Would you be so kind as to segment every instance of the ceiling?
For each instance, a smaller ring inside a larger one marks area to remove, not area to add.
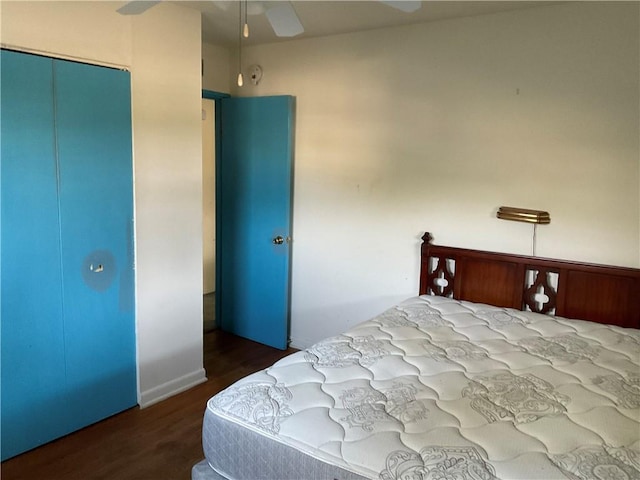
[[[560,2],[540,1],[439,1],[427,0],[423,1],[420,9],[412,13],[406,13],[374,0],[347,1],[335,0],[297,0],[291,2],[305,30],[297,39],[330,35],[426,22],[450,18],[473,16],[545,5]],[[202,38],[204,42],[216,45],[231,47],[237,45],[239,30],[239,6],[244,3],[236,0],[185,1],[181,0],[175,3],[202,11]],[[256,1],[248,0],[248,21],[251,33],[249,39],[243,39],[243,45],[252,45],[291,40],[276,37],[265,15],[258,13],[266,7],[272,7],[276,2],[270,1]]]

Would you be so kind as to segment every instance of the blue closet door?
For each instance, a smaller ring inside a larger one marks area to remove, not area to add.
[[[62,254],[65,351],[69,411],[68,424],[74,430],[137,404],[134,309],[133,252],[133,203],[130,80],[128,72],[65,61],[55,61],[54,66],[57,144],[59,172],[59,188]]]
[[[57,196],[54,121],[52,60],[41,57],[1,51],[0,115],[1,119],[1,385],[1,451],[3,460],[59,436],[61,429],[55,414],[65,410],[65,378],[59,216]]]
[[[23,54],[2,51],[1,129],[2,139],[2,405],[2,456],[4,460],[137,404],[134,308],[133,254],[133,209],[130,102],[130,78],[127,72]]]

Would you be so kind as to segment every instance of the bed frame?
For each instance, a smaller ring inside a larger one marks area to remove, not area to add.
[[[431,235],[427,232],[422,238],[420,284],[420,294],[429,294],[523,310],[529,309],[535,312],[616,325],[624,327],[640,328],[640,269],[593,264],[433,245]]]

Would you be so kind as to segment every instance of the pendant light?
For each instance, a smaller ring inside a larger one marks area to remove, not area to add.
[[[248,0],[244,0],[244,19],[243,36],[246,38],[250,37],[249,36],[248,14]]]

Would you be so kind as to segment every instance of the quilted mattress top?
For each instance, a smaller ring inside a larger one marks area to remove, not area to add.
[[[640,479],[640,331],[459,301],[441,297],[423,296],[412,298],[341,335],[327,339],[287,357],[267,369],[244,378],[209,400],[209,411],[278,441],[295,447],[312,456],[372,479],[409,479]]]

